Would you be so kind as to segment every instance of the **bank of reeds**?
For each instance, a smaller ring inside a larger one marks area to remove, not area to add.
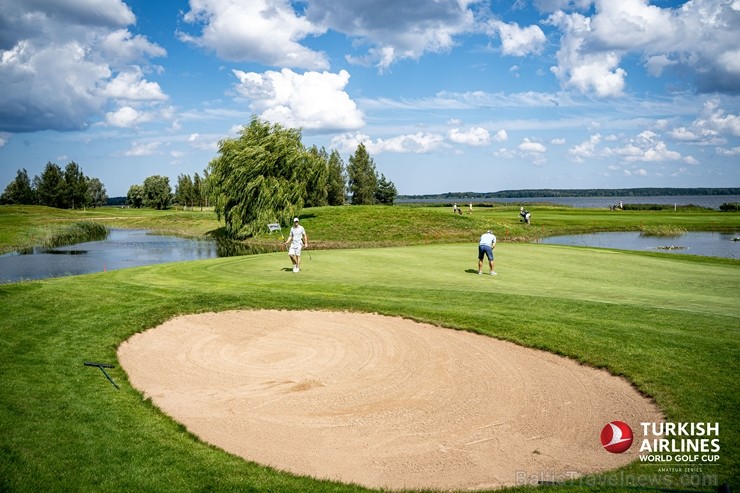
[[[108,230],[104,225],[90,221],[78,221],[65,226],[65,227],[52,233],[50,237],[42,245],[50,248],[91,241],[97,241],[105,239],[108,235]]]
[[[676,237],[681,236],[688,231],[684,228],[679,226],[663,225],[652,225],[650,226],[644,226],[641,228],[640,235],[645,236]]]

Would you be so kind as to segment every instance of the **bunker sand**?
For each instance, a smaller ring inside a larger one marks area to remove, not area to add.
[[[659,409],[625,380],[559,356],[468,332],[452,330],[399,318],[359,313],[266,310],[211,313],[178,317],[129,339],[121,345],[117,355],[133,386],[202,440],[254,462],[300,475],[390,489],[481,489],[568,479],[616,468],[637,459],[637,443],[622,455],[606,452],[598,439],[602,428],[610,421],[623,420],[637,430],[638,423],[663,420]]]

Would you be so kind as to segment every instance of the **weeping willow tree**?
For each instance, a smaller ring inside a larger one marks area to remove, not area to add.
[[[249,126],[243,128],[238,137],[224,139],[219,142],[219,155],[209,163],[209,182],[214,200],[215,209],[219,219],[224,218],[227,235],[234,238],[244,238],[266,229],[268,223],[278,222],[283,225],[289,225],[302,208],[306,197],[308,180],[315,175],[313,170],[317,159],[309,153],[302,144],[300,130],[284,128],[279,124],[271,124],[253,117]]]

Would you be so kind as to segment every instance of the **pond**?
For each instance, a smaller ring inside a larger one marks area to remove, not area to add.
[[[26,251],[0,255],[0,284],[23,281],[82,274],[162,263],[204,259],[263,252],[246,249],[240,244],[154,235],[145,230],[111,229],[107,239],[54,248],[37,247]],[[539,243],[678,253],[740,259],[740,241],[734,241],[737,235],[720,233],[694,232],[675,237],[642,236],[635,232],[612,232],[542,238]]]
[[[691,232],[676,236],[644,236],[637,232],[607,232],[587,234],[550,237],[539,240],[538,243],[577,246],[582,246],[644,251],[651,251],[669,253],[687,254],[740,259],[740,242],[737,234],[732,234],[705,232]]]
[[[169,262],[205,259],[221,256],[219,246],[215,241],[190,239],[167,236],[150,235],[146,230],[110,229],[108,239],[54,248],[45,248],[37,247],[24,251],[0,255],[0,283],[4,283],[90,273]]]

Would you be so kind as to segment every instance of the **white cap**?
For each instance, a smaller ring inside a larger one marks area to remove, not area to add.
[[[299,218],[297,217],[295,217],[293,221],[294,222],[299,222]]]

